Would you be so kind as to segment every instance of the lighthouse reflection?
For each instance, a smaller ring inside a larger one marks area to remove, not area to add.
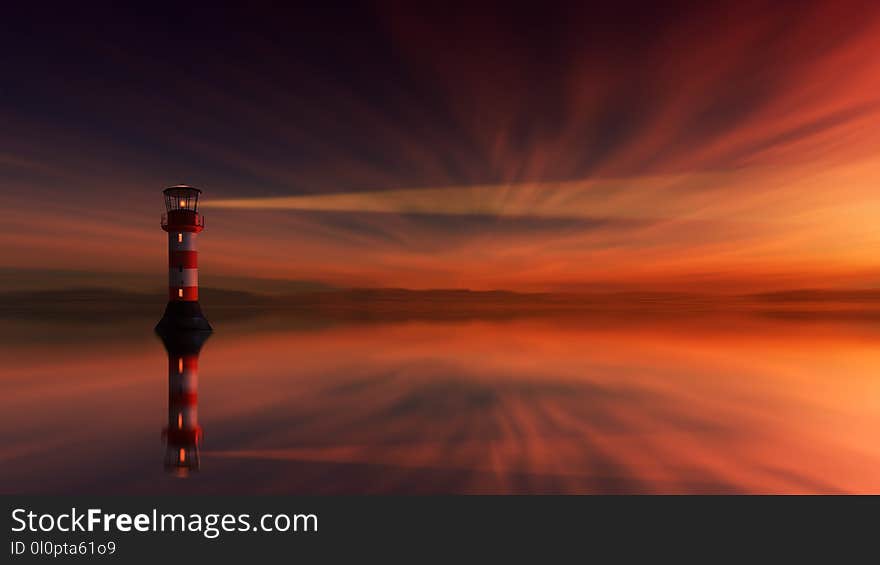
[[[200,448],[203,432],[198,420],[198,361],[201,348],[209,336],[210,332],[177,331],[159,334],[167,352],[168,362],[168,419],[162,433],[165,444],[164,467],[166,471],[179,477],[185,477],[200,468]]]

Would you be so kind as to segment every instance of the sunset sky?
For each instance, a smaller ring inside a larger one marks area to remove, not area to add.
[[[207,227],[200,237],[201,285],[218,286],[230,277],[321,281],[340,286],[538,290],[642,289],[735,292],[807,287],[868,288],[880,286],[880,10],[878,2],[737,2],[726,3],[527,3],[389,3],[306,8],[285,4],[229,10],[212,4],[144,7],[7,7],[0,28],[0,206],[0,268],[5,279],[75,284],[73,273],[90,273],[107,286],[142,275],[144,287],[161,288],[167,275],[166,238],[159,226],[163,187],[183,182],[202,188]]]

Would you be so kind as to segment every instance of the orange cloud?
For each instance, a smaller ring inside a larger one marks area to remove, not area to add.
[[[155,273],[161,281],[164,246],[155,222],[162,184],[185,181],[204,187],[209,226],[202,239],[204,284],[214,275],[321,279],[343,285],[546,289],[596,285],[735,290],[790,286],[866,286],[879,281],[873,251],[880,241],[873,219],[880,210],[875,193],[880,173],[873,157],[880,147],[880,11],[872,4],[841,2],[789,6],[728,3],[674,13],[655,7],[641,19],[615,11],[585,14],[576,4],[536,13],[478,8],[463,13],[412,6],[378,12],[384,56],[350,77],[344,65],[329,75],[278,46],[246,45],[251,64],[230,64],[231,81],[209,69],[186,80],[192,107],[138,90],[116,97],[86,88],[85,101],[118,118],[136,109],[146,117],[129,125],[146,147],[160,146],[174,157],[157,157],[140,147],[121,147],[47,123],[17,117],[0,149],[0,169],[12,178],[0,200],[8,214],[0,229],[5,266]],[[111,60],[151,76],[169,70],[144,54],[114,51]]]

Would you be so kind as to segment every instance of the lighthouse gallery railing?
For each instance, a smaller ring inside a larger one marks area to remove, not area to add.
[[[206,224],[205,223],[205,216],[201,214],[194,214],[194,221],[190,225],[198,226],[204,228]],[[164,229],[168,227],[168,213],[164,212],[161,216],[160,226]]]

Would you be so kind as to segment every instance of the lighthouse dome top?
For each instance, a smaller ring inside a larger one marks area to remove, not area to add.
[[[199,189],[188,185],[181,184],[179,185],[175,185],[167,188],[162,191],[167,194],[167,193],[175,191],[193,191],[197,193],[203,192]]]

